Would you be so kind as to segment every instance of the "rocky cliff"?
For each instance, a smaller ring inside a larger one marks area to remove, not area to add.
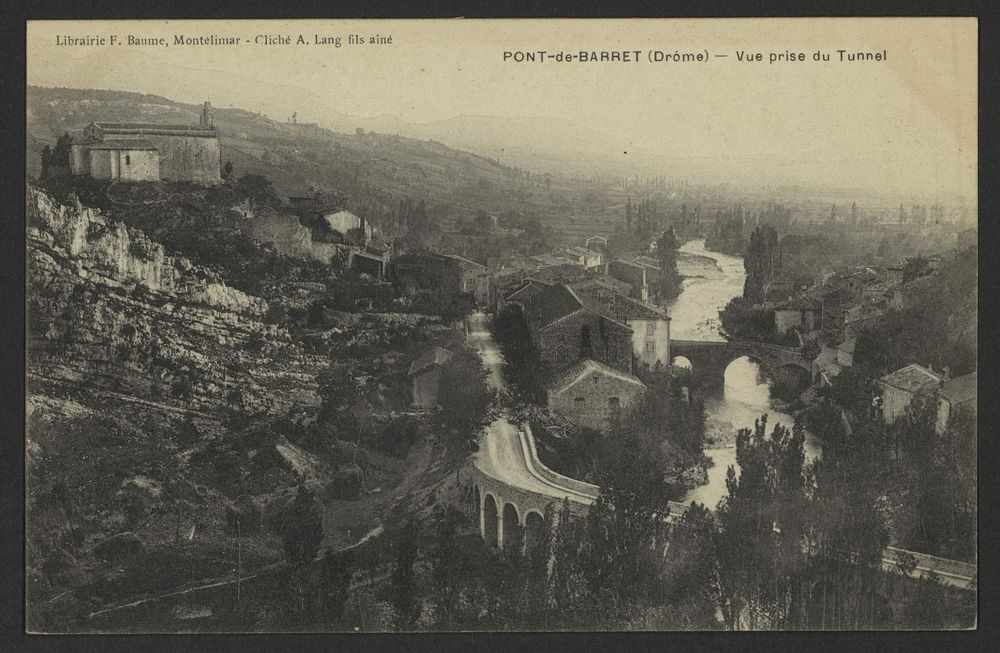
[[[96,391],[112,391],[192,410],[211,410],[227,406],[248,411],[287,409],[291,404],[316,404],[314,374],[324,362],[303,354],[284,330],[261,320],[268,307],[264,300],[225,285],[210,272],[179,256],[168,255],[160,244],[91,208],[60,205],[42,192],[30,188],[28,196],[29,300],[29,379],[52,382],[86,383]]]

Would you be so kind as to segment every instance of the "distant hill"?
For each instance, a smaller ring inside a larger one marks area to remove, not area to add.
[[[457,220],[477,214],[531,213],[552,226],[577,224],[571,239],[579,239],[575,232],[606,231],[621,219],[622,195],[611,182],[515,167],[504,161],[448,147],[437,140],[424,140],[386,133],[393,125],[388,118],[381,121],[381,130],[344,133],[314,125],[290,124],[239,108],[214,108],[215,125],[220,129],[223,160],[233,162],[236,175],[248,172],[267,175],[282,195],[299,195],[322,189],[347,198],[347,207],[377,219],[405,200],[426,201],[429,210],[447,231]],[[68,129],[79,128],[94,120],[139,121],[158,123],[197,123],[200,107],[153,95],[105,90],[29,87],[27,96],[28,174],[37,175],[40,170],[39,151]],[[420,126],[430,139],[448,130],[472,141],[478,138],[483,147],[495,147],[519,131],[521,139],[530,134],[517,119],[502,121],[487,130],[488,118],[471,116]],[[531,128],[536,133],[548,130],[562,133],[554,136],[569,142],[571,126],[562,124],[562,131],[542,119]],[[344,125],[354,124],[347,118],[340,118]]]

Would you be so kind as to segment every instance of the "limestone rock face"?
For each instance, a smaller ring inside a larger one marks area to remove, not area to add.
[[[166,254],[162,245],[91,208],[61,206],[40,190],[28,189],[28,286],[29,375],[47,381],[73,383],[187,409],[210,411],[224,406],[250,411],[281,409],[296,404],[316,404],[314,373],[325,364],[317,357],[308,356],[292,343],[286,330],[261,321],[269,306],[265,300],[225,285],[211,272],[182,257]]]

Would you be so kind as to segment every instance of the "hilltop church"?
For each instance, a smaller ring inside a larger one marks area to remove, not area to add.
[[[73,138],[70,150],[70,171],[76,175],[86,175],[98,179],[141,181],[167,180],[174,181],[187,181],[208,185],[220,183],[221,151],[218,133],[215,128],[210,103],[205,101],[198,125],[182,125],[139,123],[92,122]]]

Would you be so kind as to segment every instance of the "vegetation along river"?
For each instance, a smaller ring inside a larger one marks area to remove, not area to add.
[[[740,428],[753,428],[754,420],[763,414],[768,413],[768,433],[776,422],[791,427],[794,422],[793,416],[780,410],[771,395],[769,381],[753,360],[745,357],[734,360],[726,369],[724,387],[704,396],[706,419],[706,438],[705,453],[714,463],[708,470],[708,483],[693,489],[685,496],[685,502],[697,501],[713,509],[727,492],[725,480],[727,467],[736,466],[735,433]],[[683,292],[667,306],[671,319],[671,338],[679,340],[722,341],[718,312],[733,298],[742,294],[745,276],[742,258],[705,250],[703,239],[685,243],[679,250],[678,271],[685,276]],[[805,455],[807,462],[821,453],[819,442],[807,431],[805,445]]]

